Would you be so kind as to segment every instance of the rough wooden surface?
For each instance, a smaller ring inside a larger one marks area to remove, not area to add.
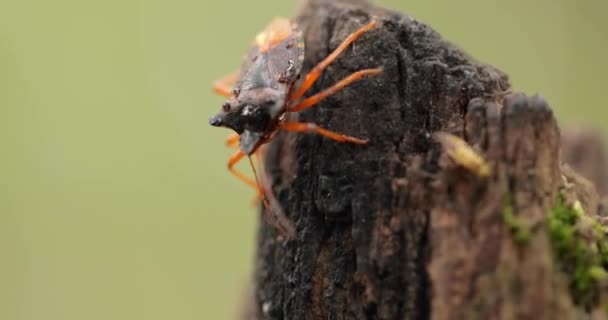
[[[606,157],[605,142],[602,138],[602,133],[597,130],[586,128],[579,127],[566,130],[563,135],[563,142],[562,153],[564,162],[569,164],[581,175],[592,182],[601,196],[608,196],[608,168],[606,165],[608,158]]]
[[[542,98],[511,94],[500,104],[471,100],[465,119],[455,119],[455,126],[470,144],[484,151],[487,160],[494,165],[490,181],[477,181],[449,170],[442,172],[431,211],[430,237],[433,247],[429,269],[435,293],[433,300],[433,319],[467,319],[473,317],[481,319],[573,319],[565,283],[554,276],[558,271],[551,258],[551,248],[545,233],[534,233],[525,247],[518,247],[504,222],[503,212],[508,204],[520,222],[532,230],[538,229],[555,201],[561,180],[559,161],[559,132],[551,111]]]
[[[507,76],[497,69],[477,62],[443,39],[432,29],[409,16],[371,6],[362,1],[312,1],[301,3],[297,19],[305,31],[306,49],[305,72],[329,54],[348,34],[372,19],[380,21],[380,27],[362,38],[327,70],[311,94],[360,69],[381,66],[386,70],[381,77],[365,80],[354,85],[300,116],[300,120],[313,122],[336,131],[371,140],[365,147],[337,143],[317,136],[297,134],[280,134],[267,148],[265,168],[279,203],[296,227],[296,239],[286,241],[277,236],[273,228],[262,222],[258,233],[253,302],[246,318],[265,319],[573,319],[576,311],[569,296],[567,285],[551,258],[551,250],[546,234],[537,231],[556,198],[563,180],[559,157],[560,133],[550,108],[542,98],[506,93],[510,88]],[[446,159],[445,150],[431,138],[438,131],[449,132],[461,137],[484,155],[491,167],[491,177],[481,178]],[[504,220],[505,204],[511,207],[519,222],[533,231],[526,246],[518,246]]]

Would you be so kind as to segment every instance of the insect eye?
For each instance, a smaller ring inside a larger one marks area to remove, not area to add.
[[[229,112],[231,107],[231,106],[229,102],[225,102],[222,106],[222,111],[225,112]]]

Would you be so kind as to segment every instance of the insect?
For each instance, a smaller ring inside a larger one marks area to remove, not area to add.
[[[469,144],[459,137],[449,133],[443,132],[435,132],[434,137],[442,146],[449,157],[457,164],[475,174],[481,178],[487,178],[490,174],[490,169],[488,164],[482,156],[469,145]]]
[[[295,132],[315,133],[339,142],[359,144],[367,144],[366,140],[341,134],[319,127],[312,123],[288,121],[287,114],[307,110],[356,81],[366,77],[378,75],[383,72],[381,68],[366,69],[353,73],[325,90],[306,98],[304,96],[322,74],[327,67],[356,40],[378,24],[372,21],[351,34],[330,54],[310,71],[297,86],[304,60],[305,46],[302,32],[296,24],[282,18],[276,18],[256,37],[254,45],[246,56],[239,72],[225,77],[214,84],[214,91],[228,99],[223,104],[220,112],[210,118],[209,122],[212,126],[225,127],[236,131],[225,140],[227,145],[235,147],[238,143],[239,148],[228,160],[228,170],[238,178],[258,191],[264,201],[264,191],[260,185],[258,175],[251,159],[261,146],[270,141],[279,130]],[[247,155],[256,179],[249,178],[233,167]]]

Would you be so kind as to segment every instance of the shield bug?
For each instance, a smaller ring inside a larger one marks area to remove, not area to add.
[[[287,114],[303,111],[310,108],[354,82],[369,76],[379,75],[383,70],[379,68],[367,69],[353,73],[330,87],[309,97],[304,97],[305,93],[311,88],[328,66],[356,40],[378,24],[372,21],[352,33],[330,54],[310,71],[298,85],[306,50],[302,32],[297,25],[286,19],[278,18],[271,22],[265,30],[256,36],[254,45],[247,54],[239,72],[223,78],[214,84],[214,91],[228,99],[223,104],[220,112],[210,118],[209,123],[213,126],[229,128],[236,132],[225,141],[229,145],[239,145],[239,149],[228,160],[228,170],[241,180],[256,189],[268,207],[261,187],[251,157],[280,130],[296,132],[315,133],[336,141],[363,145],[368,141],[327,130],[312,123],[294,122],[288,120]],[[233,167],[242,159],[249,156],[249,160],[256,180],[249,178]]]

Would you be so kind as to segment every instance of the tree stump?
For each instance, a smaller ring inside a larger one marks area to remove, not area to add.
[[[284,240],[263,219],[258,233],[254,288],[248,319],[568,319],[600,316],[601,282],[593,277],[592,288],[581,302],[576,298],[567,263],[561,264],[557,256],[564,252],[554,249],[549,216],[556,204],[567,210],[582,207],[591,215],[597,214],[597,195],[593,187],[583,189],[577,181],[586,181],[571,170],[565,175],[560,162],[560,132],[550,107],[541,97],[510,93],[509,77],[495,68],[478,62],[442,38],[435,31],[411,17],[357,1],[304,0],[296,19],[304,31],[306,46],[305,72],[329,54],[347,35],[374,18],[380,26],[364,36],[330,66],[310,95],[358,70],[382,66],[385,74],[359,82],[299,116],[301,121],[309,121],[338,132],[369,139],[369,146],[341,144],[313,135],[280,133],[267,148],[264,167],[275,197],[297,230],[294,239]],[[448,155],[446,147],[433,138],[436,132],[446,132],[463,139],[486,160],[490,176],[480,176]],[[589,243],[602,240],[595,233]]]
[[[597,130],[579,127],[566,130],[563,139],[563,146],[562,150],[563,160],[570,165],[581,175],[592,182],[600,195],[604,196],[608,196],[608,171],[606,166],[607,160],[605,149],[605,142],[600,131]]]

